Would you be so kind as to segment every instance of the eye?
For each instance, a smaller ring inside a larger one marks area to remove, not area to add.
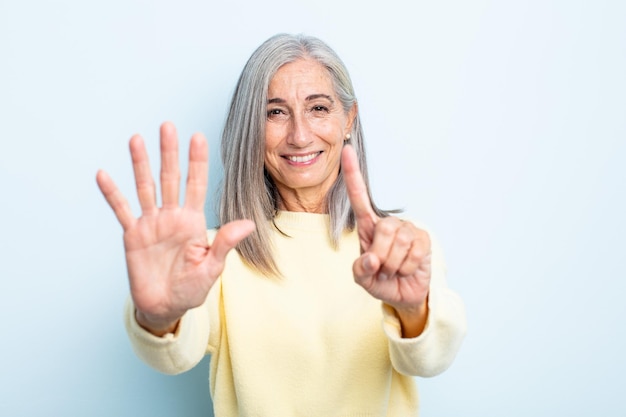
[[[267,118],[273,118],[282,117],[286,115],[286,114],[282,109],[278,108],[274,108],[267,111]]]
[[[317,106],[313,106],[312,110],[315,112],[325,112],[327,113],[329,111],[327,107],[325,106],[319,105],[315,105]]]

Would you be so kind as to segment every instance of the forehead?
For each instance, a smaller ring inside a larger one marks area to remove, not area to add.
[[[268,91],[269,95],[295,93],[301,90],[306,90],[310,93],[324,93],[329,95],[334,93],[333,83],[332,78],[327,68],[315,60],[307,58],[308,59],[301,59],[285,64],[279,68],[271,80]]]

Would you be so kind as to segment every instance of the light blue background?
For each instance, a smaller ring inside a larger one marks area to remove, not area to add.
[[[158,127],[163,120],[175,121],[184,145],[195,130],[205,132],[212,146],[211,191],[219,181],[218,138],[231,92],[248,55],[265,39],[276,32],[303,32],[321,37],[339,52],[353,75],[368,141],[374,195],[383,207],[404,207],[409,215],[429,224],[444,246],[449,266],[449,283],[466,301],[470,332],[456,362],[443,376],[419,381],[423,416],[623,416],[626,367],[625,201],[626,157],[626,4],[622,1],[527,1],[347,2],[324,0],[312,2],[204,1],[0,1],[0,258],[0,305],[1,311],[0,416],[211,416],[208,389],[208,359],[186,375],[174,377],[159,375],[135,359],[124,333],[121,314],[127,290],[120,228],[97,190],[94,178],[98,167],[107,169],[136,207],[126,141],[137,131],[145,136],[157,171]]]

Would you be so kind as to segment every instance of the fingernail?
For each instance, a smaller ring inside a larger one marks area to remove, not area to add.
[[[379,279],[384,281],[388,279],[388,278],[387,274],[382,273],[381,272],[378,276]]]
[[[372,265],[371,260],[369,256],[366,256],[363,261],[363,268],[364,268],[366,272],[368,272],[372,270]]]

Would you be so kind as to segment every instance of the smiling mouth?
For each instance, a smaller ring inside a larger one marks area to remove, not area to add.
[[[322,151],[318,151],[310,154],[304,155],[295,156],[293,155],[286,155],[282,157],[294,163],[304,163],[308,162],[312,160],[322,153]]]

